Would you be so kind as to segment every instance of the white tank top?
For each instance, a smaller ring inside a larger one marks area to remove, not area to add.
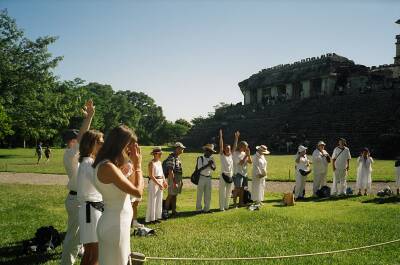
[[[160,177],[164,177],[164,175],[161,161],[156,161],[158,162],[152,162],[153,164],[153,172],[152,172],[154,177],[158,178]]]
[[[94,174],[95,170],[92,166],[94,162],[93,158],[89,157],[85,157],[79,165],[77,177],[77,198],[80,203],[85,203],[86,201],[97,202],[102,201],[102,196],[94,185]]]

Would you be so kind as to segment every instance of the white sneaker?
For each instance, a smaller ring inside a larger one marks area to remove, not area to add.
[[[136,220],[133,220],[132,225],[134,227],[140,228],[145,226],[144,225],[140,223]]]

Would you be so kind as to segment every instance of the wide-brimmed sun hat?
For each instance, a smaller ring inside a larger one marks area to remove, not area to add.
[[[162,153],[162,148],[159,146],[157,146],[153,148],[151,152],[151,155],[153,155],[157,153]]]
[[[214,149],[214,145],[212,144],[207,144],[203,146],[202,149],[204,150],[208,150],[212,152],[213,153],[217,153],[216,149],[215,151]]]
[[[176,142],[174,145],[175,148],[181,147],[179,148],[185,149],[186,147],[180,142]]]
[[[321,141],[318,142],[317,146],[322,145],[326,146],[326,143],[325,142],[321,140]]]
[[[298,148],[298,151],[299,153],[307,150],[308,148],[302,145],[301,144]]]
[[[268,146],[262,145],[258,146],[256,146],[256,150],[263,154],[267,155],[271,153],[270,152],[267,147]]]
[[[247,142],[245,141],[240,141],[238,145],[239,146],[245,146],[247,148],[249,146]]]

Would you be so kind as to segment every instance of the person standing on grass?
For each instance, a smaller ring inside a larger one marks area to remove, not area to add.
[[[397,161],[395,163],[395,167],[396,183],[397,195],[400,195],[400,155],[398,158],[397,156]]]
[[[221,175],[219,178],[219,204],[221,212],[229,209],[229,201],[231,194],[232,186],[233,178],[232,180],[233,174],[233,161],[231,149],[231,146],[227,144],[224,144],[223,137],[223,133],[221,129],[219,132],[219,141],[221,168]],[[237,139],[235,138],[234,146],[237,146]]]
[[[153,155],[153,159],[149,162],[148,169],[149,180],[148,187],[148,201],[146,213],[146,223],[158,223],[162,218],[162,210],[163,190],[168,187],[163,171],[162,165],[161,161],[162,151],[161,147],[154,147],[151,153]]]
[[[333,181],[332,194],[339,195],[345,195],[347,187],[347,177],[349,169],[351,157],[350,151],[344,138],[340,138],[338,141],[338,146],[334,150],[332,155],[333,177]]]
[[[77,178],[77,197],[81,206],[79,210],[79,227],[80,243],[82,243],[84,247],[84,254],[81,261],[81,265],[98,265],[98,243],[97,232],[96,232],[98,221],[102,213],[103,207],[102,197],[101,195],[94,185],[94,170],[92,166],[95,158],[101,147],[104,142],[102,133],[94,130],[90,130],[83,134],[79,147],[79,166]]]
[[[256,152],[253,156],[252,162],[253,160],[252,183],[252,199],[256,205],[261,206],[264,199],[265,182],[267,175],[267,161],[265,155],[271,154],[270,153],[265,145],[261,145],[256,147]]]
[[[331,159],[330,155],[328,153],[325,149],[326,144],[322,141],[318,141],[317,148],[313,151],[312,156],[312,160],[314,172],[313,187],[313,196],[317,196],[317,191],[322,187],[327,185],[327,180],[328,164],[330,163]]]
[[[182,177],[183,171],[181,162],[179,157],[184,151],[185,147],[181,142],[176,142],[174,146],[175,148],[174,152],[169,155],[167,159],[163,161],[163,165],[164,175],[167,175],[168,181],[168,195],[166,199],[165,204],[166,212],[170,209],[172,210],[172,216],[178,215],[178,212],[176,210],[177,200],[177,196],[181,193],[183,184]]]
[[[79,212],[80,204],[77,198],[77,176],[79,164],[79,144],[84,133],[88,131],[90,127],[92,119],[95,113],[95,108],[92,100],[87,101],[83,110],[84,118],[83,122],[79,131],[74,130],[70,130],[65,133],[64,137],[67,147],[64,152],[63,163],[69,180],[67,186],[69,192],[65,201],[65,205],[68,216],[68,222],[67,231],[63,243],[62,255],[61,260],[61,265],[70,265],[74,263],[79,250],[81,248],[79,234]]]
[[[133,214],[129,194],[140,198],[143,194],[143,179],[141,165],[142,159],[141,150],[138,144],[137,137],[133,131],[126,126],[122,125],[112,129],[105,141],[97,156],[93,165],[95,169],[94,178],[95,185],[102,195],[104,203],[104,211],[98,223],[97,232],[99,243],[99,265],[127,265],[131,251],[130,244],[130,227]],[[127,178],[120,170],[131,160],[133,168],[131,175]]]
[[[46,163],[49,162],[51,154],[51,150],[49,146],[50,145],[46,145],[45,151],[44,151],[46,159]]]
[[[365,147],[362,151],[360,157],[359,156],[357,160],[358,162],[357,174],[356,189],[358,189],[358,196],[362,195],[361,189],[362,190],[363,188],[364,192],[364,196],[365,196],[369,193],[366,192],[371,190],[372,179],[371,175],[372,171],[372,165],[374,161],[370,155],[369,149]]]
[[[39,143],[36,147],[36,155],[38,156],[37,165],[38,165],[41,159],[43,154],[42,143],[43,142],[39,142]]]
[[[145,226],[137,221],[138,211],[138,204],[143,200],[141,199],[143,198],[132,195],[130,195],[130,199],[133,213],[131,224],[131,227],[135,227],[140,228],[138,227],[143,227]],[[132,175],[133,171],[133,166],[131,162],[132,161],[129,161],[120,168],[122,172],[127,178]],[[133,179],[136,176],[132,176]],[[144,180],[142,179],[138,180],[140,181]]]
[[[307,176],[310,172],[310,162],[306,154],[307,149],[308,148],[302,145],[301,145],[298,147],[298,151],[295,160],[296,166],[295,164],[296,176],[296,183],[295,187],[294,192],[295,199],[304,199],[305,193],[305,185]]]
[[[247,174],[247,165],[252,163],[252,159],[250,154],[250,150],[247,141],[240,141],[237,146],[234,146],[233,160],[234,164],[234,178],[233,176],[234,188],[233,193],[234,207],[237,207],[237,199],[239,196],[239,202],[240,206],[244,206],[244,190],[248,187]],[[240,133],[238,130],[235,134],[235,143],[239,141]]]
[[[214,159],[212,156],[213,154],[218,153],[214,149],[214,144],[207,144],[202,147],[204,154],[197,158],[197,162],[196,168],[200,170],[200,176],[197,189],[196,212],[210,213],[211,196],[212,182],[211,177],[212,171],[216,171],[216,167]],[[204,196],[204,209],[202,204],[203,194]]]

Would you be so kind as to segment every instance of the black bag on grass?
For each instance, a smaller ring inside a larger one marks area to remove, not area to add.
[[[317,190],[316,195],[321,198],[325,198],[330,197],[331,191],[330,187],[326,186],[322,186],[324,187],[321,187],[321,189]]]
[[[61,237],[57,229],[56,229],[52,226],[48,226],[46,227],[42,227],[38,228],[33,239],[23,242],[24,252],[28,253],[29,252],[42,252],[42,253],[50,250],[54,250],[55,248],[61,244]]]

